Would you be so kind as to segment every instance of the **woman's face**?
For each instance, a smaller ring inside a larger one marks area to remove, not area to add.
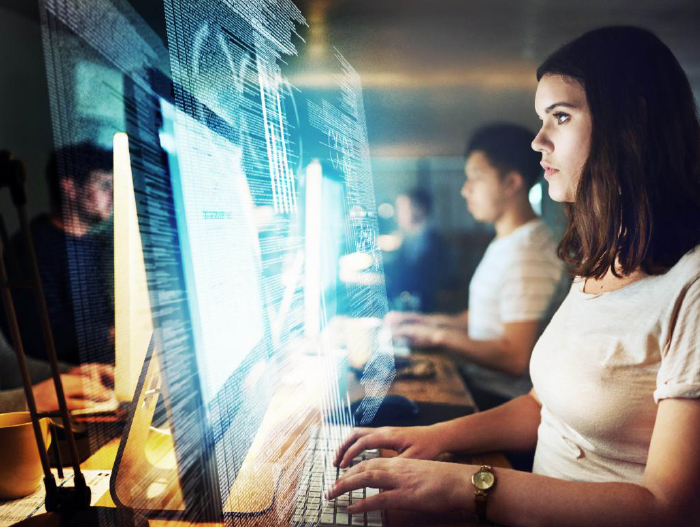
[[[558,75],[545,75],[539,82],[536,94],[535,109],[542,122],[540,130],[532,143],[532,148],[542,154],[541,164],[545,170],[545,178],[549,184],[549,195],[556,202],[574,202],[577,185],[590,151],[592,120],[583,86],[575,79]]]

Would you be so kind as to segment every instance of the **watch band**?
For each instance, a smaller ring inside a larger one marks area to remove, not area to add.
[[[485,491],[476,490],[475,495],[475,510],[478,520],[479,524],[486,522],[486,509],[487,495]]]
[[[486,504],[489,492],[495,484],[495,476],[490,465],[482,465],[479,469],[472,477],[472,483],[475,488],[475,511],[479,524],[486,521]]]

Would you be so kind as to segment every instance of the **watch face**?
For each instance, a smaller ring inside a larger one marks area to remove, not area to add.
[[[477,489],[482,490],[486,490],[492,487],[495,481],[494,473],[486,471],[479,471],[472,476],[472,482]]]

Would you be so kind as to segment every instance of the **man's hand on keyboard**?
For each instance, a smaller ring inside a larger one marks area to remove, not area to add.
[[[111,387],[105,385],[112,370],[104,365],[86,365],[72,369],[67,373],[60,375],[68,409],[72,410],[89,408],[97,403],[109,400],[115,396]],[[58,399],[54,386],[54,380],[50,378],[34,385],[32,388],[39,412],[50,412],[58,410],[59,406]]]
[[[104,392],[108,392],[108,396],[111,396],[111,391],[114,386],[114,366],[109,364],[99,363],[88,363],[76,366],[70,369],[68,373],[72,375],[78,375],[82,377],[86,383],[90,383],[95,390]]]
[[[389,311],[384,318],[384,322],[393,330],[395,330],[402,325],[407,324],[415,324],[424,322],[426,317],[423,314],[415,312],[407,312]]]
[[[399,457],[403,457],[419,459],[434,459],[443,452],[439,439],[439,435],[431,426],[420,426],[416,427],[383,427],[375,429],[369,428],[358,428],[346,439],[337,451],[334,461],[334,465],[343,468],[348,467],[354,458],[364,450],[379,448],[391,449],[398,452]]]
[[[362,462],[348,470],[343,476],[339,478],[326,494],[326,499],[333,499],[348,492],[365,487],[380,488],[382,492],[354,503],[348,507],[348,513],[353,514],[374,510],[393,509],[407,509],[428,512],[444,512],[460,509],[469,509],[473,501],[473,488],[469,481],[473,471],[468,466],[450,463],[400,458],[378,458]]]
[[[398,339],[402,339],[409,342],[412,347],[417,348],[430,348],[437,347],[442,345],[444,336],[448,330],[428,324],[407,324],[399,327],[392,332],[392,337]]]

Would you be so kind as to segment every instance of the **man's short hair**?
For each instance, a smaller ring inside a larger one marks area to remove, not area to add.
[[[113,157],[112,152],[91,142],[82,142],[67,145],[56,150],[51,153],[46,169],[46,177],[49,189],[49,196],[53,207],[60,208],[61,202],[60,177],[71,179],[79,186],[84,186],[94,171],[113,172]],[[59,165],[61,170],[59,175]]]
[[[410,201],[414,205],[421,209],[426,217],[429,216],[432,210],[432,197],[429,191],[421,187],[415,187],[403,193]]]
[[[475,151],[482,151],[502,176],[511,171],[515,171],[521,174],[527,189],[531,188],[540,178],[542,171],[540,164],[540,154],[532,149],[531,144],[536,135],[531,130],[518,125],[507,123],[494,123],[482,127],[476,130],[468,141],[465,153],[465,158]]]

